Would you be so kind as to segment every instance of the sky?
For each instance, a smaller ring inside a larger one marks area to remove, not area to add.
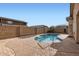
[[[7,4],[9,3],[5,4],[0,4],[0,15],[1,17],[5,17],[19,20],[27,22],[27,25],[30,26],[39,25],[54,26],[58,25],[67,24],[66,17],[68,17],[70,14],[70,4],[68,3],[42,3],[44,4],[40,3],[35,3],[37,4],[33,3],[19,3],[13,4],[11,3]]]

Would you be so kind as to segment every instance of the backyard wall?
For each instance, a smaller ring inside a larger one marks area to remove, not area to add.
[[[29,35],[34,34],[34,30],[28,27],[24,26],[0,26],[0,39],[4,39],[9,38],[17,37],[25,35]]]
[[[44,28],[32,28],[32,33],[39,34],[48,33],[46,32],[50,29],[46,27],[42,27]]]
[[[23,25],[19,26],[0,26],[0,39],[4,39],[9,38],[17,37],[29,35],[33,35],[45,33],[48,31],[48,28],[40,28],[38,29],[25,26],[21,26]]]
[[[31,35],[38,35],[36,34],[48,33],[46,32],[50,29],[46,28],[33,28],[25,26],[21,26],[23,25],[19,26],[0,26],[0,39],[4,39],[9,38],[17,37]],[[55,28],[54,31],[54,33],[65,33],[63,28]]]
[[[54,33],[65,33],[64,28],[54,28]],[[68,29],[66,29],[66,34],[68,31]]]
[[[38,28],[37,30],[37,34],[47,33],[48,29],[49,28]]]
[[[17,37],[18,36],[18,32],[16,31],[18,31],[16,26],[0,26],[0,39],[6,38]]]
[[[35,34],[35,30],[29,27],[24,26],[20,26],[20,36],[29,35]]]

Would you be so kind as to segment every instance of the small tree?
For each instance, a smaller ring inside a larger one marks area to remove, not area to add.
[[[48,31],[48,33],[50,33],[54,32],[54,26],[51,26]]]

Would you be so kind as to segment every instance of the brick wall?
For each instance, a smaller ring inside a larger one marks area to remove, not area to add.
[[[14,26],[0,26],[0,39],[7,38],[15,37],[19,34],[17,34],[17,29],[16,28],[18,27]]]
[[[32,32],[36,34],[48,33],[46,32],[48,32],[48,28],[44,28],[46,27],[42,28],[32,28]]]
[[[0,26],[0,39],[4,39],[9,38],[17,37],[25,35],[29,35],[34,34],[35,31],[31,28],[24,26]]]
[[[54,31],[56,33],[65,33],[64,30],[64,28],[55,28]],[[67,32],[68,32],[67,28],[66,31]]]
[[[29,27],[24,26],[20,26],[20,36],[27,35],[35,34],[34,29],[33,29]]]
[[[49,28],[43,28],[37,29],[25,26],[0,26],[0,39],[3,39],[16,37],[28,35],[34,35],[38,34],[47,33],[48,29]],[[54,31],[56,33],[64,33],[64,29],[62,28],[55,28]]]

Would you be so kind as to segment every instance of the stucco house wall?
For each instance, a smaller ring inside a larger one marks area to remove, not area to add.
[[[79,42],[79,35],[78,37],[79,31],[77,25],[78,23],[79,25],[79,22],[77,22],[78,18],[77,20],[77,14],[79,10],[79,4],[77,2],[75,5],[74,3],[73,15],[73,34],[76,41]],[[78,30],[78,31],[77,32],[77,30]]]

